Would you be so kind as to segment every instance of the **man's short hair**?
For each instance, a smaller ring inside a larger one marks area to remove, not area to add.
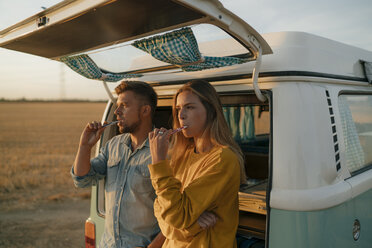
[[[151,116],[153,119],[155,112],[155,110],[157,106],[157,95],[153,88],[148,84],[146,82],[138,81],[122,81],[115,89],[116,94],[118,95],[126,91],[131,91],[133,92],[143,100],[146,105],[150,105],[151,109]]]

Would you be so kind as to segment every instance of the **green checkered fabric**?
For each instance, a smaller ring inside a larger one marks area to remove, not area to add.
[[[232,57],[214,57],[202,56],[199,50],[197,41],[190,27],[186,27],[163,35],[159,35],[136,41],[132,45],[137,48],[142,50],[148,53],[155,58],[161,61],[181,67],[185,71],[197,71],[214,68],[227,66],[244,63],[248,61],[244,59]]]
[[[182,68],[185,71],[200,71],[200,70],[216,68],[234,65],[235,64],[241,64],[246,62],[248,61],[240,58],[228,57],[215,57],[205,56],[204,58],[204,62],[199,63],[194,65],[186,66]]]
[[[105,81],[110,82],[116,82],[125,78],[131,78],[138,77],[142,76],[138,74],[114,73],[108,72],[103,70],[99,68],[91,58],[85,54],[75,56],[67,57],[63,57],[59,60],[64,63],[74,71],[83,76],[89,79],[93,79]]]

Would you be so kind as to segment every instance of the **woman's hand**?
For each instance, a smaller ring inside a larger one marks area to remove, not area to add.
[[[152,159],[152,163],[156,163],[166,159],[167,154],[169,145],[169,141],[172,131],[173,130],[168,130],[164,128],[159,129],[155,128],[152,132],[149,133],[150,153],[151,152]]]
[[[214,226],[216,223],[218,219],[216,215],[211,212],[207,211],[206,211],[201,214],[197,221],[199,225],[202,229],[206,229]]]

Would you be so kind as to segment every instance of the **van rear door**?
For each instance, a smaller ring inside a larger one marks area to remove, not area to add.
[[[200,23],[207,23],[217,26],[228,33],[251,52],[253,59],[257,58],[260,51],[264,54],[273,53],[264,39],[249,25],[240,18],[223,7],[218,0],[151,0],[64,0],[56,5],[5,29],[0,32],[0,46],[7,49],[18,51],[58,60],[59,58],[124,42],[183,27]]]

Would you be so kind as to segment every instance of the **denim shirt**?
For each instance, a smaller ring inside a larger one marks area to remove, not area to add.
[[[105,205],[106,211],[104,232],[99,247],[106,248],[116,247],[131,248],[138,246],[141,247],[147,246],[151,241],[160,231],[157,221],[154,215],[153,205],[156,195],[152,186],[148,166],[151,162],[151,157],[148,138],[142,145],[132,152],[131,147],[131,140],[129,134],[123,134],[114,137],[102,148],[98,156],[91,160],[91,169],[87,175],[80,177],[74,175],[73,168],[71,172],[74,182],[77,187],[88,187],[92,185],[92,182],[105,178]]]

